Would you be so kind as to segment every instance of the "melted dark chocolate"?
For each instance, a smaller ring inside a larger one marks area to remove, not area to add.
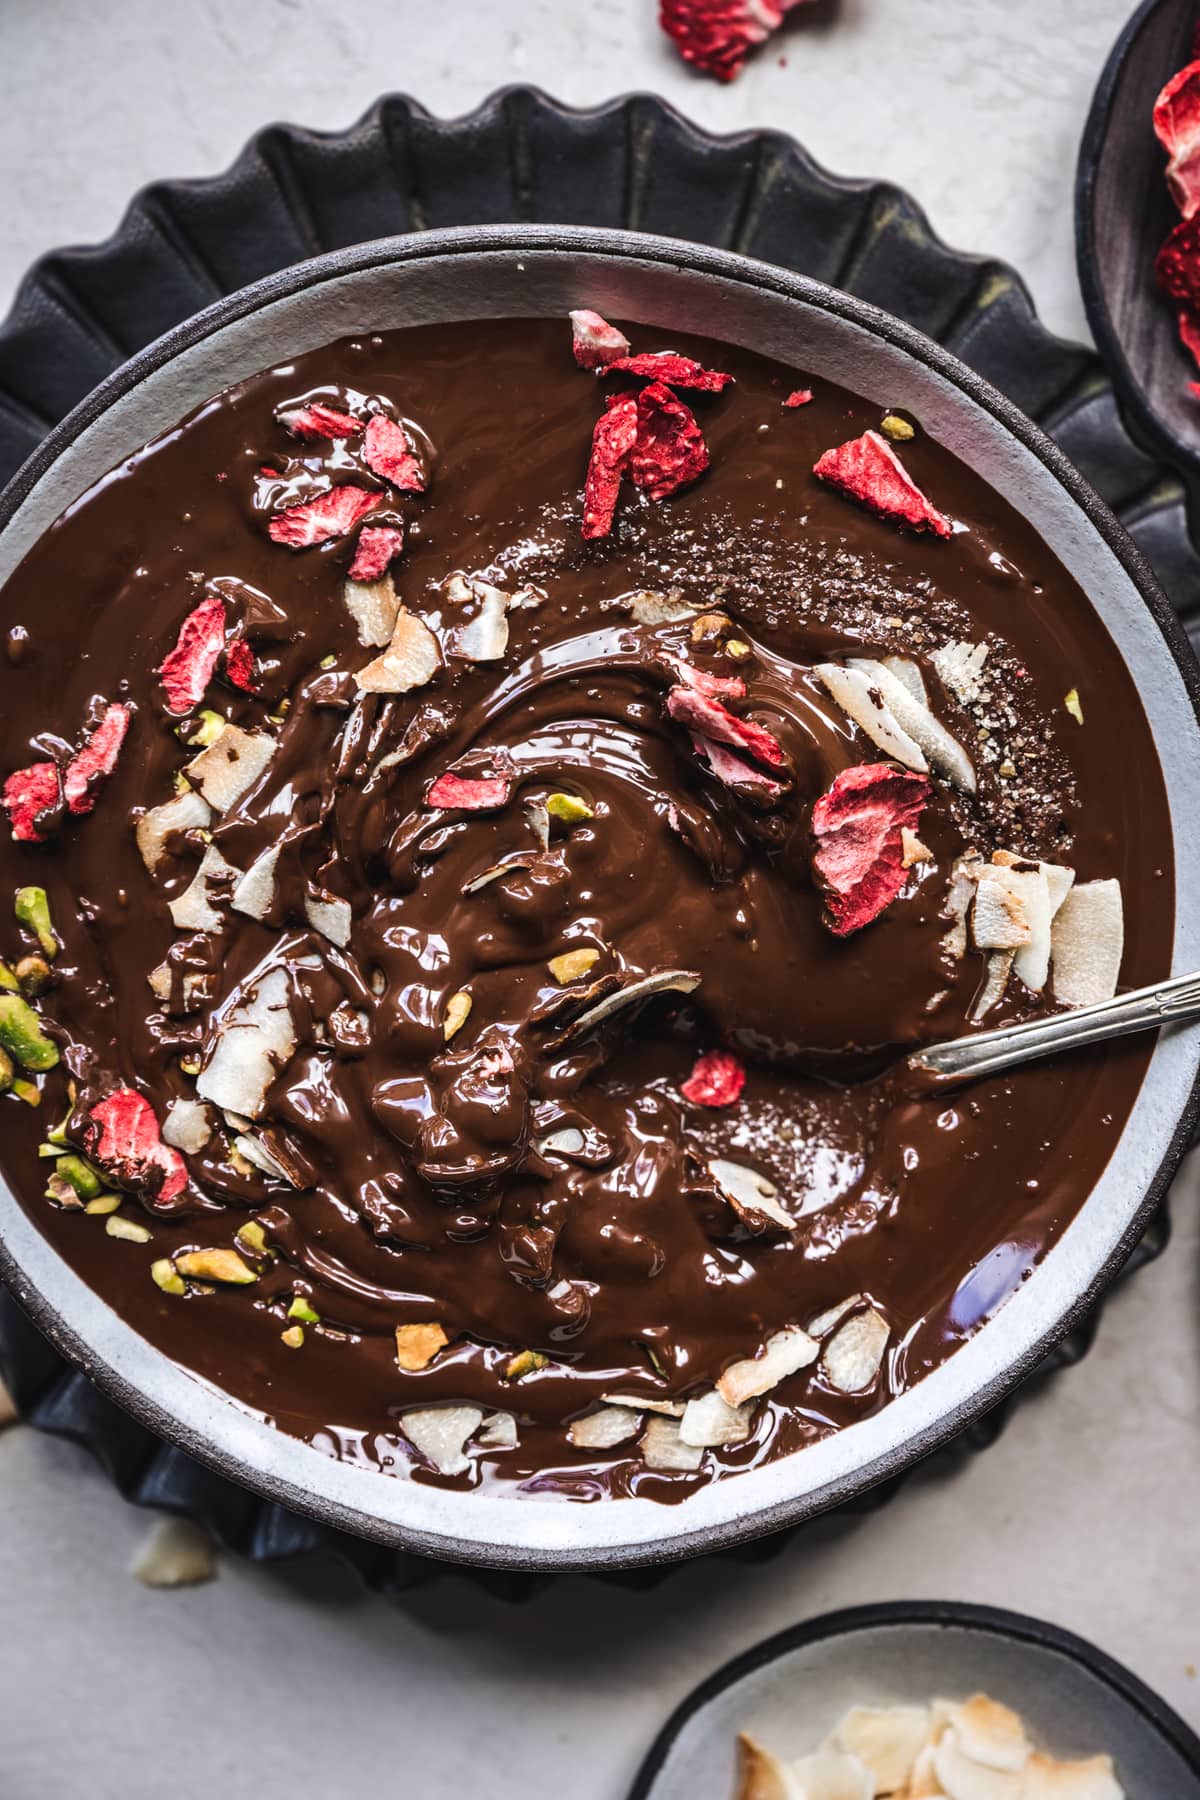
[[[222,394],[94,488],[34,548],[0,595],[7,765],[34,760],[45,733],[73,742],[96,695],[138,708],[122,760],[94,810],[44,848],[0,844],[6,884],[44,883],[64,945],[45,1010],[81,1073],[100,1068],[143,1090],[163,1118],[171,1097],[191,1094],[209,1011],[269,955],[290,966],[300,1041],[260,1120],[302,1191],[231,1161],[224,1132],[190,1160],[192,1186],[144,1247],[107,1237],[101,1220],[47,1202],[38,1138],[65,1110],[65,1067],[49,1075],[38,1114],[10,1095],[0,1103],[7,1179],[64,1257],[162,1351],[330,1452],[393,1469],[414,1459],[395,1421],[405,1408],[456,1399],[516,1413],[519,1447],[477,1452],[471,1476],[579,1499],[634,1491],[668,1499],[873,1411],[941,1361],[1027,1277],[1104,1169],[1145,1070],[1147,1047],[1129,1041],[937,1097],[894,1072],[902,1050],[966,1030],[984,959],[948,960],[941,947],[950,865],[967,845],[1013,848],[1123,882],[1128,986],[1166,973],[1172,912],[1168,815],[1152,742],[1132,682],[1085,598],[1033,531],[986,485],[920,433],[902,451],[914,479],[962,528],[947,542],[900,533],[812,479],[819,452],[879,423],[880,409],[819,382],[811,406],[783,409],[794,374],[717,344],[679,345],[738,378],[722,397],[695,397],[713,468],[692,490],[656,505],[626,488],[610,540],[582,544],[579,495],[600,392],[572,363],[566,324],[510,322],[422,330],[329,347]],[[493,665],[451,659],[429,686],[398,698],[359,696],[353,674],[371,660],[341,599],[351,540],[296,552],[268,540],[264,510],[310,497],[336,476],[378,486],[352,445],[296,445],[273,419],[275,408],[311,390],[352,409],[374,394],[411,424],[432,477],[427,495],[387,501],[409,530],[395,583],[406,604],[444,630],[470,613],[442,591],[454,570],[537,595],[510,615],[507,653]],[[981,792],[969,803],[938,781],[920,832],[933,853],[878,922],[840,942],[828,932],[810,873],[809,809],[841,768],[880,756],[830,701],[809,665],[858,648],[920,659],[938,711],[977,761]],[[258,698],[215,680],[203,704],[279,740],[261,781],[213,827],[216,846],[237,869],[282,837],[275,902],[264,923],[227,910],[219,935],[175,933],[165,906],[193,878],[200,847],[182,842],[152,877],[134,845],[135,816],[167,799],[185,757],[155,674],[189,609],[217,582],[259,664]],[[697,1394],[763,1338],[862,1291],[892,1327],[881,1381],[851,1400],[805,1370],[761,1404],[750,1437],[686,1476],[647,1472],[633,1444],[601,1456],[569,1446],[563,1427],[606,1393]],[[747,714],[775,732],[787,753],[786,794],[769,807],[720,786],[663,711],[673,655],[748,681]],[[547,959],[582,946],[602,953],[584,982],[672,967],[700,974],[693,996],[665,996],[554,1052],[570,995],[547,973]],[[276,1257],[253,1287],[168,1295],[150,1281],[149,1262],[188,1247],[225,1244],[254,1215]],[[750,1234],[706,1173],[712,1156],[750,1163],[771,1177],[799,1225],[790,1237]],[[724,610],[752,654],[738,662],[683,623],[643,628],[618,602],[645,588]],[[924,660],[945,640],[989,638],[990,718],[966,714]],[[750,1063],[745,1096],[728,1110],[689,1106],[678,1093],[698,1049],[731,1043]],[[430,778],[450,765],[466,775],[511,771],[513,798],[496,813],[429,812],[421,803]],[[351,944],[338,952],[304,921],[311,880],[353,905]],[[437,1321],[452,1344],[422,1373],[397,1370],[393,1329]],[[565,789],[594,813],[538,844],[522,804]],[[295,1293],[322,1315],[298,1351],[280,1342]],[[146,976],[172,952],[176,1005],[157,1009]],[[194,1014],[177,1006],[185,972],[203,976],[211,1004]],[[472,1012],[449,1045],[442,1034],[447,1001],[467,989]],[[532,1148],[553,1130],[582,1133],[574,1159]],[[990,1025],[1042,1005],[1015,983]],[[536,1374],[505,1381],[509,1360],[529,1348],[549,1359]],[[463,886],[507,857],[512,871],[470,894]],[[1071,687],[1083,696],[1083,729],[1061,705]]]

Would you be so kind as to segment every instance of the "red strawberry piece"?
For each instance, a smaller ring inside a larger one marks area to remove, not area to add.
[[[1181,307],[1178,314],[1178,328],[1180,337],[1184,346],[1200,365],[1200,314],[1186,307]]]
[[[1193,61],[1182,69],[1164,86],[1155,104],[1153,114],[1154,129],[1169,157],[1166,178],[1173,197],[1185,220],[1191,219],[1200,206],[1200,61]]]
[[[363,444],[363,456],[368,466],[376,475],[402,491],[418,493],[424,491],[425,481],[406,432],[399,423],[382,414],[374,414],[368,423]]]
[[[57,829],[58,817],[63,801],[60,771],[55,762],[40,762],[9,774],[3,789],[2,803],[8,815],[14,840],[21,842],[43,842]]]
[[[273,515],[268,522],[268,533],[273,541],[295,549],[302,549],[348,534],[365,514],[373,508],[380,498],[378,493],[353,484],[344,484],[328,491],[314,500],[294,506]]]
[[[915,831],[932,789],[927,776],[901,770],[890,764],[862,764],[843,770],[813,806],[812,831],[817,846],[812,867],[826,899],[826,922],[835,935],[846,936],[875,920],[899,893],[907,876],[903,863],[902,826]]]
[[[663,499],[698,478],[709,467],[709,456],[701,430],[691,410],[662,383],[656,382],[642,390],[637,399],[637,434],[629,460],[629,474],[635,485],[645,489],[653,500]]]
[[[342,439],[355,435],[364,429],[364,421],[352,415],[341,412],[319,402],[300,407],[281,409],[275,416],[290,434],[302,440],[327,439]]]
[[[1155,271],[1159,286],[1194,313],[1200,309],[1200,218],[1194,217],[1183,221],[1174,227],[1163,244],[1156,259]]]
[[[84,1132],[86,1153],[115,1184],[145,1196],[151,1202],[165,1205],[177,1197],[189,1181],[186,1166],[179,1153],[163,1142],[154,1110],[141,1094],[129,1088],[119,1088],[90,1108]]]
[[[606,536],[611,529],[622,478],[637,436],[638,412],[636,399],[629,395],[609,398],[606,403],[606,410],[596,422],[585,484],[582,535],[588,540]]]
[[[403,550],[404,534],[402,527],[364,526],[359,533],[352,562],[348,572],[351,579],[360,582],[374,582],[380,580],[393,560]]]
[[[214,595],[206,598],[188,615],[181,628],[175,646],[165,659],[159,671],[165,689],[169,711],[183,715],[195,709],[202,700],[224,646],[225,624],[225,606],[221,597]]]
[[[673,720],[709,739],[747,752],[757,760],[774,768],[784,764],[784,753],[777,739],[763,727],[734,715],[718,700],[695,689],[679,686],[670,690],[667,696],[667,710]]]
[[[84,744],[67,765],[63,778],[63,794],[70,812],[77,815],[89,813],[96,804],[100,787],[115,767],[131,718],[130,708],[122,704],[115,704],[107,707],[103,716]]]
[[[732,1105],[740,1098],[746,1079],[746,1070],[739,1058],[727,1049],[712,1049],[697,1057],[691,1076],[681,1086],[682,1096],[694,1104],[715,1108]]]
[[[577,309],[570,313],[573,337],[573,350],[576,363],[582,368],[590,370],[598,369],[629,353],[630,341],[599,314],[589,309]]]
[[[770,36],[782,23],[784,15],[801,0],[661,0],[660,21],[663,30],[674,40],[685,61],[723,81],[731,81],[740,73],[749,51]]]
[[[500,809],[507,804],[511,788],[511,777],[502,775],[482,778],[463,777],[448,771],[438,777],[427,791],[424,804],[434,809],[475,811]]]
[[[734,676],[726,677],[714,675],[698,668],[681,658],[670,656],[665,659],[676,672],[680,682],[704,695],[711,697],[744,698],[746,693],[745,681],[740,677]]]
[[[258,690],[259,683],[257,662],[249,643],[239,638],[230,643],[225,654],[225,673],[230,683],[243,691],[253,694]]]
[[[731,789],[748,788],[764,799],[773,800],[784,792],[783,785],[769,778],[760,770],[725,745],[700,733],[693,733],[692,738],[693,747],[707,762],[714,776]]]
[[[617,357],[600,370],[602,376],[617,371],[658,381],[672,387],[679,387],[707,392],[721,392],[734,378],[729,374],[707,369],[691,358],[670,352],[651,352]]]
[[[818,478],[891,522],[918,531],[929,530],[942,537],[951,536],[952,526],[913,482],[889,443],[879,433],[869,430],[860,437],[824,453],[813,468]]]
[[[786,396],[782,403],[785,408],[799,408],[812,402],[813,398],[812,389],[795,389]]]

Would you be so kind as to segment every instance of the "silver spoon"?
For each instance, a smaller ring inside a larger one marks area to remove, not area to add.
[[[910,1068],[939,1075],[943,1084],[981,1077],[1054,1053],[1172,1023],[1200,1020],[1200,972],[1192,972],[1090,1006],[1005,1028],[996,1029],[925,1048],[907,1058]]]

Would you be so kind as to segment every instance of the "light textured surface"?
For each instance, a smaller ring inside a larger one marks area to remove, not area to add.
[[[334,1565],[262,1570],[226,1561],[213,1585],[180,1593],[146,1592],[127,1571],[150,1522],[121,1501],[84,1453],[19,1427],[0,1436],[0,1791],[6,1800],[254,1800],[271,1793],[478,1795],[484,1800],[619,1800],[648,1741],[676,1700],[721,1661],[800,1618],[834,1607],[899,1596],[967,1598],[1036,1612],[1096,1639],[1200,1726],[1200,1582],[1194,1553],[1200,1348],[1198,1160],[1177,1189],[1174,1245],[1110,1304],[1090,1358],[1020,1408],[999,1444],[982,1457],[935,1465],[877,1517],[821,1523],[763,1568],[723,1564],[678,1572],[652,1594],[572,1580],[515,1609],[454,1578],[393,1605],[365,1595]],[[849,0],[815,7],[729,91],[690,77],[655,31],[650,0],[515,0],[434,8],[408,0],[340,7],[317,0],[123,0],[2,0],[0,45],[7,101],[0,113],[0,305],[31,258],[58,243],[103,237],[137,184],[160,175],[202,175],[224,166],[255,127],[276,116],[330,129],[350,122],[385,87],[411,91],[439,114],[463,112],[503,81],[531,80],[572,103],[596,102],[633,85],[658,90],[714,129],[787,128],[839,173],[888,176],[915,192],[947,240],[1014,260],[1054,329],[1082,333],[1071,246],[1070,193],[1075,150],[1090,90],[1127,0]]]

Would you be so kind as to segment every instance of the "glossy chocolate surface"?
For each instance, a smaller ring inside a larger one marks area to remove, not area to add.
[[[1011,848],[1123,883],[1126,986],[1167,972],[1172,911],[1167,803],[1135,688],[1080,590],[1016,512],[920,431],[901,451],[914,480],[959,527],[947,541],[902,532],[820,485],[810,472],[820,452],[878,425],[882,408],[816,382],[811,405],[783,408],[796,374],[716,344],[673,343],[737,377],[725,394],[691,396],[713,463],[696,485],[658,504],[625,487],[611,538],[582,543],[579,495],[601,394],[572,361],[566,324],[519,322],[428,329],[328,347],[219,396],[92,490],[35,547],[0,595],[6,768],[75,742],[97,696],[136,705],[129,742],[95,809],[44,846],[0,845],[6,888],[43,883],[64,945],[44,1007],[79,1077],[139,1086],[162,1117],[214,1046],[209,1014],[267,957],[289,968],[299,1040],[258,1124],[287,1152],[299,1189],[231,1161],[224,1130],[189,1161],[191,1184],[169,1215],[125,1204],[153,1233],[143,1247],[45,1199],[38,1139],[66,1110],[64,1068],[47,1075],[40,1109],[0,1100],[4,1174],[66,1259],[168,1355],[330,1452],[434,1481],[397,1423],[404,1409],[455,1400],[516,1415],[516,1449],[474,1448],[469,1476],[578,1499],[634,1492],[668,1499],[873,1411],[941,1361],[1025,1279],[1071,1218],[1108,1160],[1146,1067],[1147,1046],[1129,1042],[937,1096],[895,1068],[903,1050],[966,1030],[985,962],[943,952],[950,867],[966,847]],[[810,807],[844,767],[881,757],[826,694],[811,665],[846,653],[916,657],[939,715],[969,749],[981,784],[972,801],[937,781],[919,833],[932,852],[879,921],[842,940],[830,934],[811,872]],[[219,933],[178,934],[165,907],[193,879],[201,846],[181,841],[152,875],[134,843],[137,813],[166,801],[187,758],[156,672],[191,607],[216,590],[256,656],[260,694],[215,679],[203,704],[278,741],[260,782],[212,827],[215,845],[239,871],[284,836],[272,912],[260,923],[221,905]],[[352,444],[296,444],[274,411],[312,392],[355,411],[376,395],[410,425],[430,474],[426,494],[380,497],[408,529],[396,590],[443,637],[444,664],[428,686],[396,698],[360,695],[354,676],[371,659],[342,600],[351,539],[296,552],[267,537],[268,512],[347,478],[376,486]],[[647,1471],[633,1441],[604,1454],[570,1447],[564,1425],[612,1392],[656,1398],[696,1395],[769,1335],[861,1292],[891,1327],[880,1380],[852,1398],[805,1369],[759,1404],[746,1442],[708,1453],[695,1475]],[[719,783],[663,708],[674,659],[748,686],[742,708],[784,746],[783,793],[767,805]],[[665,995],[561,1046],[574,999],[546,964],[574,947],[601,953],[582,983],[681,968],[701,977],[691,996]],[[151,1260],[231,1239],[253,1217],[274,1254],[252,1286],[169,1295],[150,1280]],[[500,661],[454,657],[449,634],[474,614],[444,586],[456,571],[522,593]],[[767,1174],[797,1226],[788,1235],[747,1230],[707,1172],[716,1156]],[[948,639],[989,640],[988,717],[966,712],[936,678],[928,653]],[[638,626],[622,599],[642,589],[725,612],[748,657],[677,624]],[[699,1108],[679,1094],[698,1050],[733,1046],[750,1071],[734,1107]],[[429,810],[428,783],[450,765],[465,776],[510,772],[511,799],[495,812]],[[339,952],[305,921],[308,882],[353,905],[351,943]],[[396,1325],[440,1323],[451,1343],[424,1371],[396,1368]],[[592,810],[539,845],[524,804],[565,790]],[[298,1350],[281,1342],[295,1294],[321,1315]],[[146,982],[171,950],[174,1000],[160,1010]],[[1014,983],[988,1025],[1043,1005]],[[207,977],[204,1011],[179,1006],[183,973]],[[446,1004],[465,990],[472,1010],[447,1045]],[[534,1145],[564,1128],[583,1134],[570,1158]],[[519,1381],[505,1373],[523,1349],[547,1359]],[[512,871],[471,892],[463,888],[506,858]],[[658,333],[632,329],[636,350],[663,347]],[[1083,699],[1083,727],[1062,706],[1072,687]]]

